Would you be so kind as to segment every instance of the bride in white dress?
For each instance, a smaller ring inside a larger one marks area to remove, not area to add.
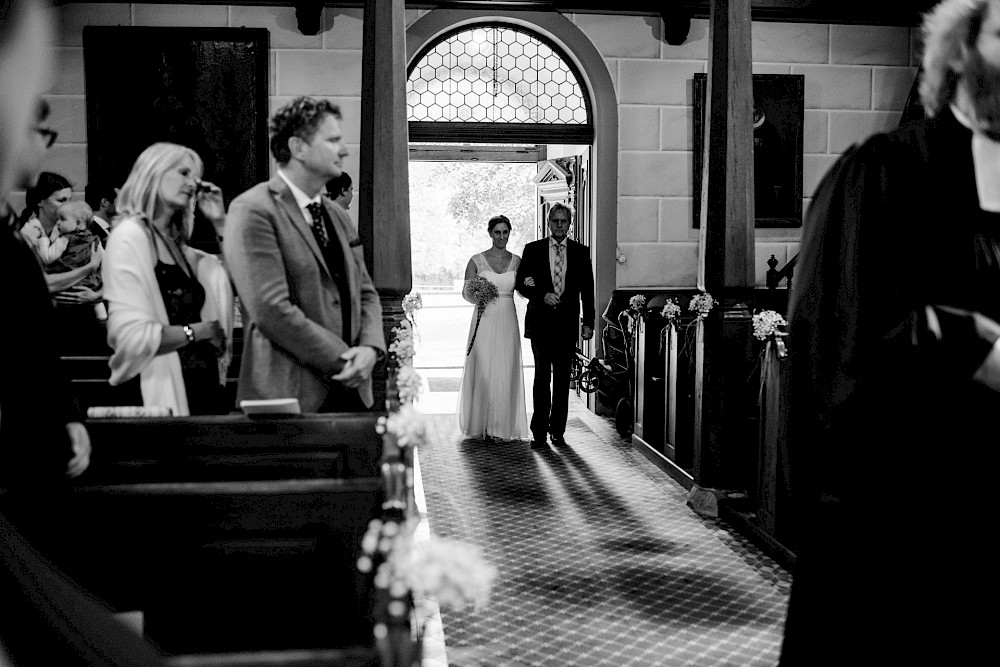
[[[476,331],[477,310],[474,310],[466,347],[469,352],[466,357],[459,397],[458,422],[460,431],[467,437],[506,441],[528,439],[530,434],[526,412],[521,350],[521,336],[513,299],[515,277],[521,258],[505,250],[512,226],[506,216],[499,215],[489,219],[488,228],[493,243],[490,249],[471,258],[466,269],[463,297],[472,303],[468,288],[470,282],[477,274],[496,285],[499,297],[486,306]]]

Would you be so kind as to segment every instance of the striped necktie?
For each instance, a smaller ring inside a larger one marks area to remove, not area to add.
[[[556,295],[561,297],[564,290],[565,264],[564,254],[565,248],[565,243],[557,243],[555,247],[556,252],[555,263],[555,267],[554,290]]]

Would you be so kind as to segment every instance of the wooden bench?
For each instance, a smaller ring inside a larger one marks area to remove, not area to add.
[[[116,611],[142,610],[147,637],[168,654],[278,651],[287,659],[296,651],[319,649],[360,656],[372,647],[371,578],[356,571],[361,540],[370,520],[382,515],[386,488],[381,476],[382,438],[375,430],[377,413],[345,413],[262,419],[239,416],[172,418],[94,419],[86,422],[93,446],[91,467],[67,488],[9,492],[0,497],[1,508],[47,558]]]
[[[305,415],[281,418],[251,418],[240,415],[172,418],[121,418],[91,419],[86,422],[93,449],[90,467],[80,480],[88,484],[126,482],[185,481],[214,481],[351,477],[374,477],[380,475],[379,461],[382,455],[382,438],[375,430],[378,412]]]
[[[372,628],[369,611],[373,600],[369,579],[355,568],[361,540],[370,519],[380,515],[385,488],[380,478],[366,478],[334,479],[78,485],[55,495],[50,489],[5,495],[3,510],[42,553],[81,585],[116,610],[143,610],[147,637],[168,654],[370,647]]]

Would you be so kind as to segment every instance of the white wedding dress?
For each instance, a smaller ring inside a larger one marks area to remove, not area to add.
[[[509,264],[502,273],[495,273],[481,253],[472,257],[479,274],[497,286],[499,297],[485,307],[471,351],[466,357],[458,404],[458,422],[460,431],[467,437],[490,437],[506,440],[529,439],[530,433],[526,412],[521,347],[521,336],[513,299],[516,272],[521,259],[513,254]],[[466,346],[466,351],[476,328],[477,309],[474,309]]]

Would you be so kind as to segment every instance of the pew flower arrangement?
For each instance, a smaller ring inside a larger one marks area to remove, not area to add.
[[[634,332],[635,322],[644,315],[646,303],[646,297],[641,294],[631,296],[627,310],[629,315],[628,320],[628,331],[630,334]]]
[[[411,363],[415,355],[414,334],[413,325],[408,319],[400,322],[393,330],[393,340],[390,344],[388,350],[395,358],[399,366],[403,366]]]
[[[407,402],[396,411],[385,416],[380,416],[377,421],[376,430],[380,435],[389,433],[395,436],[397,444],[401,447],[417,447],[428,441],[429,423],[426,417]]]
[[[715,301],[711,295],[707,292],[703,292],[693,296],[689,304],[688,309],[696,314],[698,319],[702,319],[706,317],[715,305]]]
[[[397,391],[400,403],[405,405],[413,402],[418,398],[422,390],[423,379],[414,369],[411,363],[402,366],[397,370],[396,379]]]
[[[419,292],[411,292],[402,299],[402,308],[408,319],[412,322],[415,312],[423,307],[422,296]]]
[[[665,303],[661,311],[661,317],[665,318],[670,324],[674,324],[679,320],[682,310],[676,298],[669,298]]]
[[[358,570],[364,573],[374,572],[374,583],[377,588],[387,591],[392,599],[388,606],[390,616],[401,617],[407,612],[407,598],[411,595],[418,599],[432,597],[442,606],[455,609],[471,606],[478,608],[487,603],[497,570],[483,558],[481,550],[476,546],[450,539],[432,538],[427,541],[417,541],[415,536],[418,521],[412,518],[403,522],[375,519],[370,522],[362,543],[362,554],[358,561]]]
[[[761,310],[752,316],[753,332],[754,337],[759,340],[764,341],[769,337],[781,332],[779,328],[787,325],[786,321],[778,312],[771,310]]]

